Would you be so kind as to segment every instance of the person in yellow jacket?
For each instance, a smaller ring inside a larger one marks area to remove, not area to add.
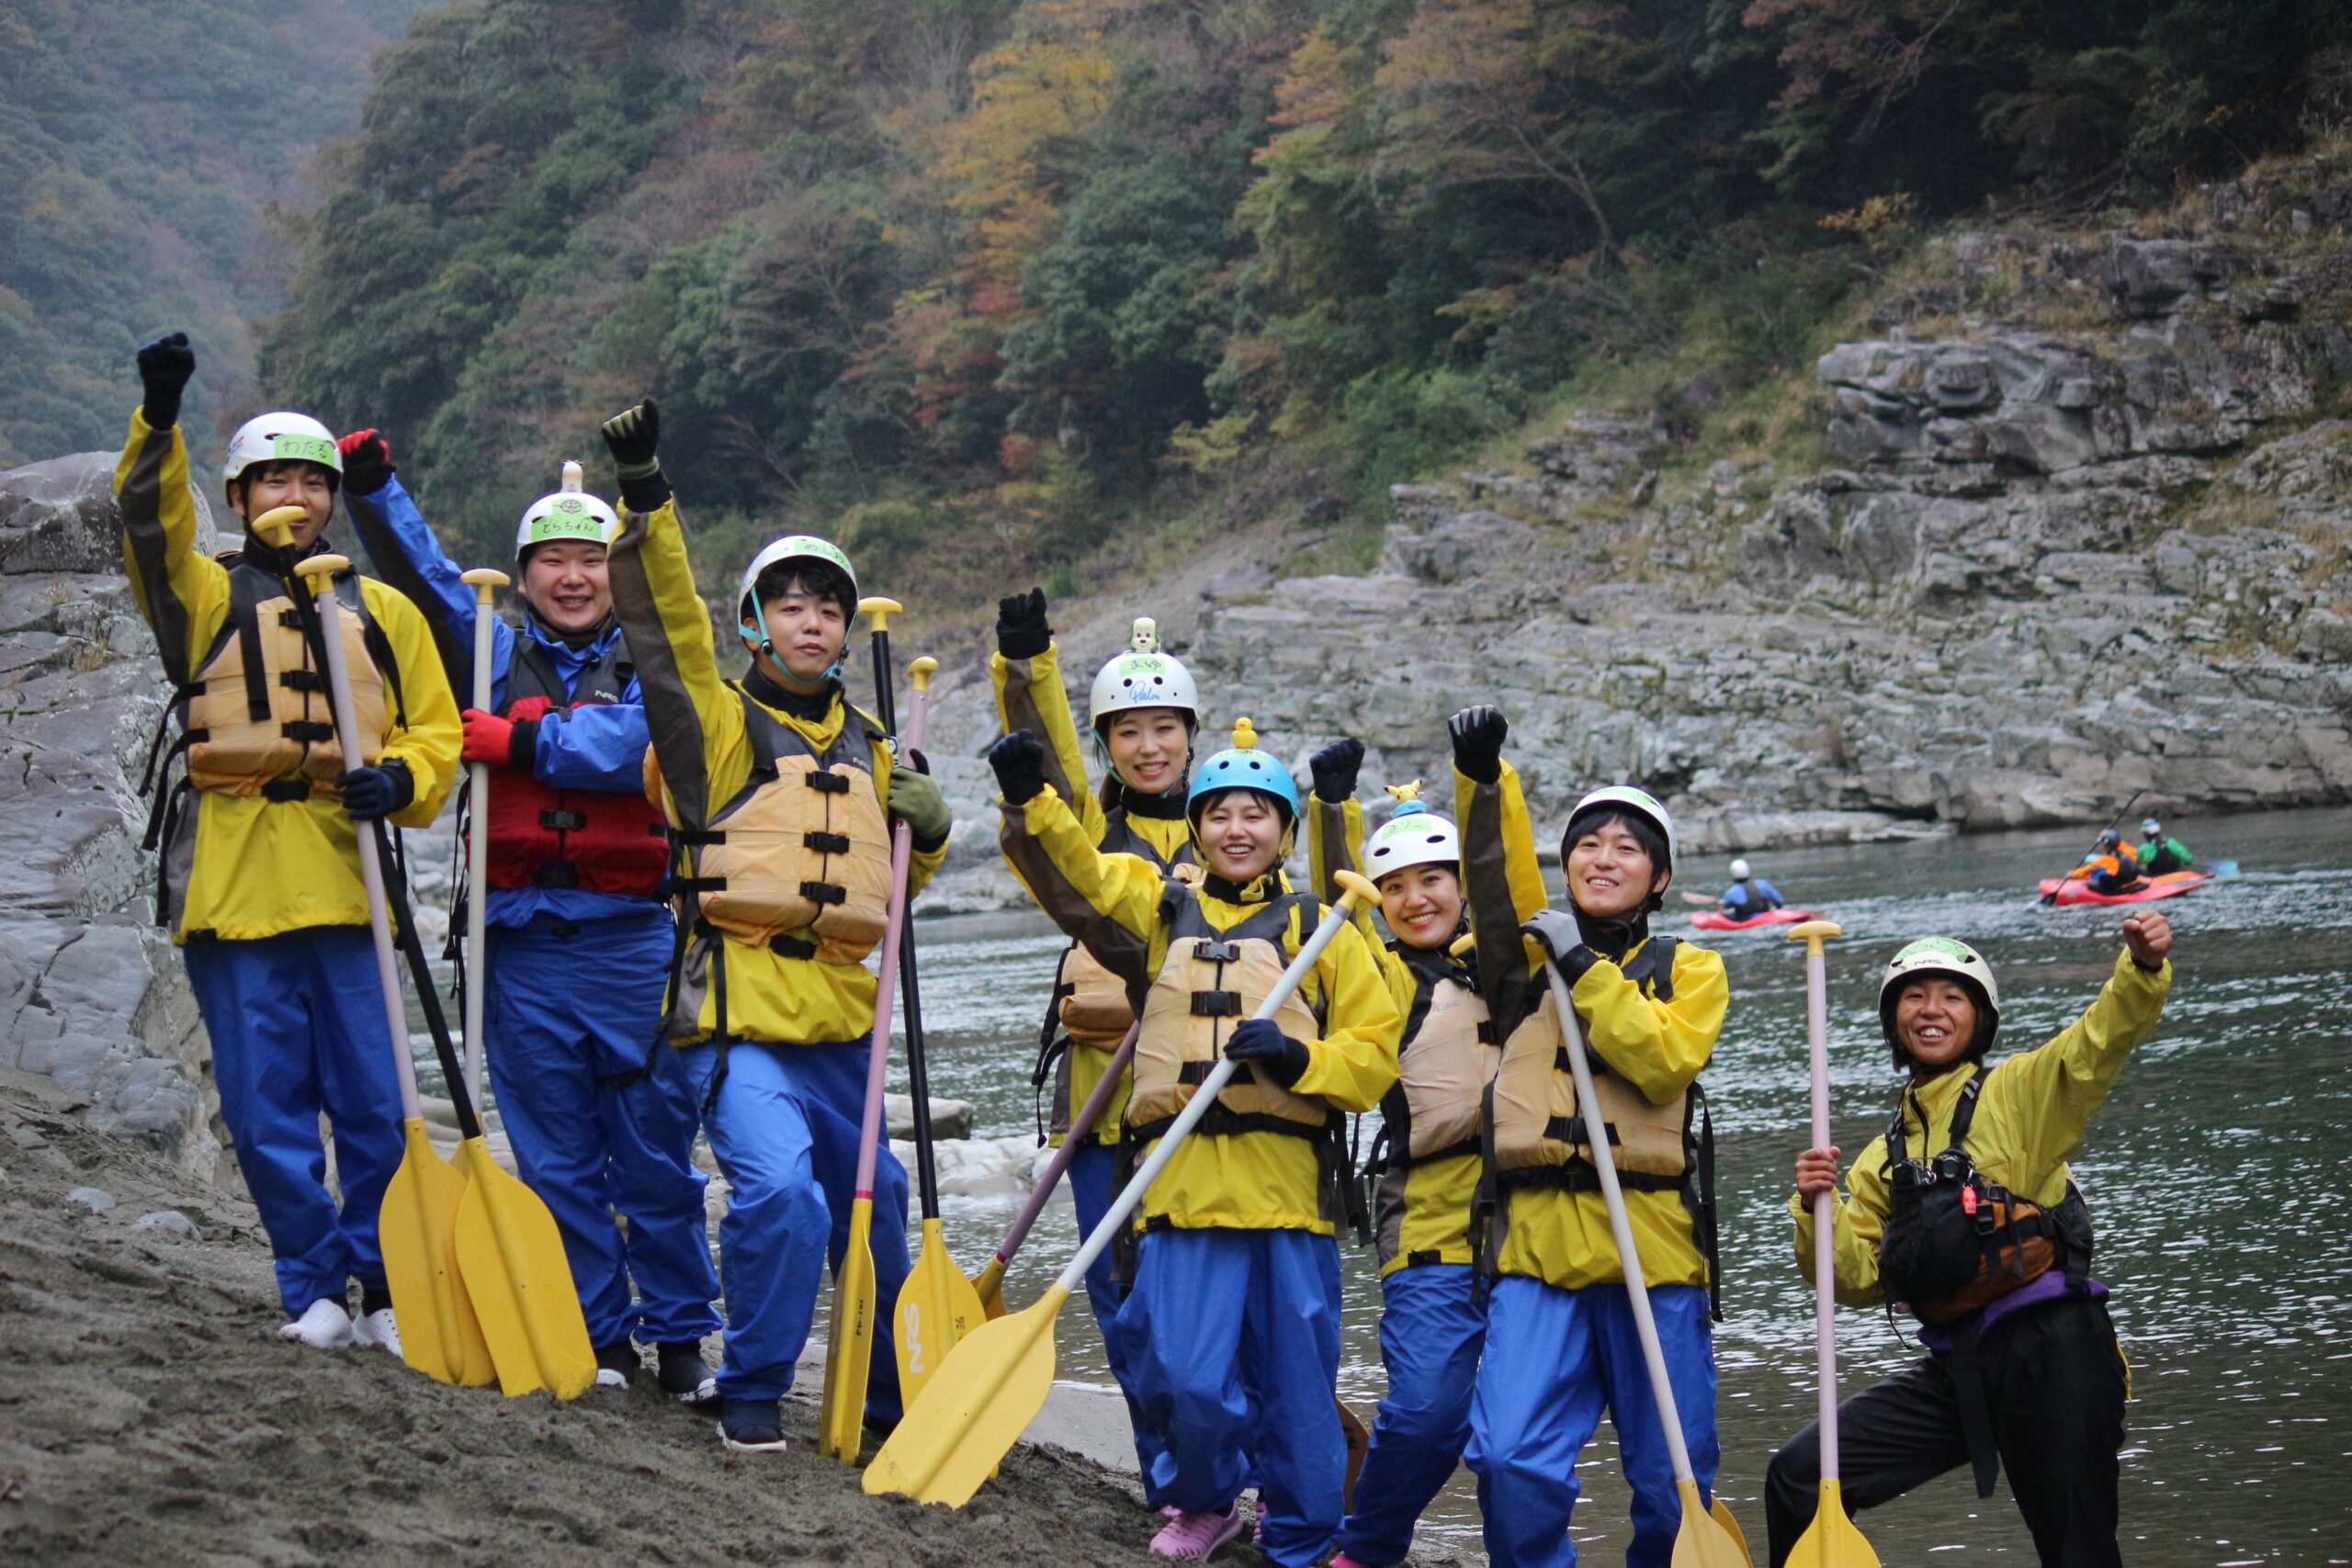
[[[697,594],[673,494],[658,461],[659,411],[650,399],[604,425],[618,475],[623,527],[607,555],[615,606],[635,660],[651,745],[648,793],[672,823],[681,919],[663,1028],[697,1089],[703,1128],[731,1192],[718,1238],[728,1321],[718,1382],[721,1440],[742,1451],[781,1450],[780,1397],[791,1388],[828,1259],[837,1268],[847,1243],[877,980],[864,963],[887,926],[891,821],[907,821],[914,846],[910,893],[925,886],[943,860],[953,817],[918,755],[897,761],[882,728],[844,700],[840,676],[859,594],[848,558],[826,540],[792,535],[768,544],[744,570],[731,615],[752,665],[739,681],[720,677],[710,614]],[[878,1294],[867,1420],[894,1425],[901,1411],[888,1323],[906,1271],[906,1172],[885,1145],[876,1158],[870,1240]]]
[[[1149,1188],[1137,1214],[1132,1286],[1114,1329],[1125,1342],[1146,1421],[1162,1445],[1152,1479],[1176,1511],[1151,1543],[1160,1557],[1203,1560],[1242,1529],[1238,1496],[1256,1469],[1262,1551],[1283,1568],[1306,1568],[1327,1553],[1341,1517],[1346,1447],[1336,1403],[1340,1292],[1335,1233],[1345,1159],[1340,1113],[1370,1110],[1396,1082],[1399,1014],[1358,929],[1340,930],[1276,1018],[1252,1016],[1322,915],[1316,898],[1292,890],[1281,868],[1299,813],[1296,788],[1280,760],[1255,747],[1244,720],[1235,744],[1194,772],[1187,816],[1204,876],[1197,886],[1136,855],[1102,853],[1069,805],[1046,782],[1046,747],[1026,730],[1001,739],[989,755],[1002,791],[1005,849],[1026,885],[1075,937],[1089,921],[1106,922],[1143,944],[1146,987],[1134,1086],[1125,1111],[1125,1158],[1140,1162],[1221,1055],[1249,1064]]]
[[[299,413],[265,413],[236,432],[223,464],[227,505],[245,522],[285,505],[303,509],[285,550],[247,533],[238,551],[215,560],[199,553],[178,404],[197,362],[184,333],[142,346],[137,359],[145,391],[115,476],[133,597],[155,636],[181,734],[163,769],[184,758],[179,784],[160,784],[150,840],[163,854],[156,917],[180,944],[211,1045],[213,1072],[237,1160],[272,1243],[288,1338],[325,1348],[356,1341],[399,1351],[376,1227],[382,1196],[404,1153],[395,1055],[409,1044],[387,1038],[356,840],[375,820],[422,828],[434,819],[454,782],[462,737],[458,708],[424,617],[385,583],[345,574],[335,582],[366,756],[343,757],[321,669],[298,615],[296,562],[320,548],[340,485],[341,457],[326,427]],[[324,1181],[319,1116],[331,1122],[341,1206]],[[361,1292],[356,1324],[346,1302],[351,1280]]]
[[[1873,1507],[1962,1464],[1972,1465],[1979,1496],[1989,1496],[2003,1464],[2043,1565],[2117,1568],[2118,1474],[2129,1378],[2098,1280],[2090,1276],[2093,1228],[2066,1162],[2133,1051],[2153,1035],[2172,981],[2172,931],[2163,915],[2140,911],[2123,921],[2124,946],[2098,996],[2075,1021],[2041,1045],[1984,1066],[2001,1024],[2000,989],[1983,956],[1959,941],[1931,937],[1905,945],[1882,973],[1879,999],[1882,1028],[1905,1086],[1889,1132],[1862,1149],[1833,1209],[1835,1295],[1849,1306],[1893,1305],[1919,1322],[1928,1359],[1839,1404],[1839,1488],[1849,1511]],[[1814,1517],[1818,1502],[1818,1429],[1810,1425],[1772,1458],[1766,1483],[1771,1564],[1778,1568]],[[1791,1204],[1799,1269],[1811,1278],[1815,1254],[1814,1198],[1838,1190],[1839,1150],[1829,1146],[1799,1155]]]
[[[1721,957],[1648,929],[1673,876],[1674,827],[1662,804],[1629,785],[1593,790],[1571,811],[1560,846],[1570,910],[1549,910],[1520,781],[1500,755],[1509,727],[1497,708],[1480,705],[1457,714],[1450,724],[1479,976],[1504,1048],[1487,1111],[1487,1180],[1476,1235],[1492,1286],[1467,1461],[1477,1476],[1489,1559],[1510,1568],[1566,1568],[1577,1559],[1567,1525],[1579,1491],[1574,1466],[1606,1407],[1618,1432],[1622,1467],[1633,1490],[1631,1565],[1666,1568],[1682,1513],[1605,1202],[1591,1162],[1590,1113],[1597,1111],[1614,1155],[1688,1450],[1702,1495],[1710,1495],[1718,1459],[1710,1296],[1713,1280],[1713,1209],[1700,1073],[1712,1056],[1729,996]],[[1586,1035],[1601,1104],[1578,1108],[1543,959],[1558,964]]]
[[[1469,1439],[1471,1403],[1486,1333],[1485,1302],[1474,1272],[1469,1227],[1480,1176],[1484,1093],[1499,1061],[1499,1047],[1479,988],[1475,957],[1450,951],[1466,927],[1460,834],[1453,822],[1426,808],[1416,785],[1396,786],[1396,808],[1366,842],[1354,787],[1365,749],[1349,738],[1316,752],[1308,848],[1317,887],[1329,889],[1338,870],[1358,870],[1374,879],[1391,941],[1373,944],[1393,999],[1405,1018],[1398,1084],[1382,1101],[1384,1127],[1367,1165],[1366,1180],[1376,1183],[1374,1217],[1383,1298],[1379,1334],[1386,1382],[1332,1568],[1385,1568],[1407,1558],[1419,1515],[1451,1477]]]

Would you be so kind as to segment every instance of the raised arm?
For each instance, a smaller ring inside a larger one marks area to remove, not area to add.
[[[345,461],[344,502],[374,575],[399,590],[426,620],[445,668],[456,690],[471,695],[475,590],[460,581],[461,568],[448,558],[412,497],[398,479],[388,442],[378,430],[368,429],[348,434],[337,442]],[[503,669],[512,630],[502,624],[494,627],[494,668]]]
[[[2075,1021],[2044,1044],[2005,1061],[1989,1079],[1976,1115],[1990,1134],[1984,1144],[2007,1153],[2012,1163],[2001,1174],[2007,1184],[2021,1191],[2035,1191],[2075,1149],[2091,1117],[2109,1093],[2131,1053],[2154,1033],[2173,977],[2168,959],[2159,954],[2153,967],[2144,966],[2127,947],[2097,998]]]
[[[1351,737],[1319,750],[1309,761],[1315,783],[1307,802],[1307,831],[1310,883],[1317,897],[1328,903],[1337,903],[1341,894],[1334,874],[1340,871],[1363,872],[1364,829],[1363,808],[1354,796],[1364,747]],[[1380,942],[1369,906],[1355,910],[1355,924],[1377,952]]]
[[[121,515],[125,562],[135,601],[155,637],[167,677],[176,685],[190,680],[226,616],[229,595],[227,572],[196,549],[196,514],[184,442],[177,425],[180,395],[196,365],[185,333],[173,333],[142,346],[137,357],[146,399],[130,418],[128,438],[113,479]]]
[[[1471,913],[1482,990],[1501,1039],[1539,1007],[1544,987],[1520,926],[1549,903],[1533,848],[1532,828],[1517,773],[1499,755],[1509,728],[1498,709],[1483,706],[1463,710],[1450,724],[1455,763],[1457,818],[1463,839],[1464,895]]]
[[[1025,729],[1045,745],[1045,780],[1069,807],[1093,841],[1099,843],[1106,826],[1102,808],[1088,782],[1084,746],[1066,690],[1043,591],[1037,589],[999,600],[998,649],[989,663],[1004,735]]]

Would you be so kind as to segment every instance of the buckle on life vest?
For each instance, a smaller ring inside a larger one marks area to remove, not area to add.
[[[1243,1014],[1242,999],[1238,992],[1224,990],[1196,991],[1191,994],[1190,1012],[1193,1016],[1207,1018],[1238,1017]]]
[[[311,781],[305,776],[268,780],[262,785],[261,794],[266,800],[281,803],[307,800],[311,795]]]
[[[556,831],[581,831],[587,827],[587,816],[582,812],[549,808],[539,812],[539,824],[542,829]]]
[[[1238,963],[1240,956],[1238,943],[1234,942],[1223,942],[1211,939],[1201,939],[1196,944],[1194,956],[1197,961],[1219,964]]]
[[[818,945],[806,940],[787,935],[779,935],[771,939],[768,944],[771,951],[783,957],[799,960],[814,959],[818,952]]]
[[[843,886],[811,880],[799,883],[798,891],[800,896],[816,904],[842,905],[846,900],[846,889]]]
[[[533,873],[533,885],[537,889],[576,889],[581,886],[580,872],[576,863],[565,861],[548,861],[540,863]]]
[[[1577,1145],[1587,1145],[1590,1142],[1584,1117],[1579,1116],[1571,1118],[1553,1117],[1546,1122],[1544,1136],[1548,1140]],[[1613,1145],[1623,1144],[1619,1130],[1614,1124],[1603,1123],[1608,1142]]]
[[[819,831],[803,833],[804,847],[829,855],[847,855],[852,848],[852,840],[845,835]]]
[[[825,793],[844,794],[848,792],[852,783],[846,775],[819,771],[812,771],[803,775],[808,787]]]
[[[335,730],[331,723],[318,721],[297,720],[281,723],[281,733],[286,739],[313,744],[322,744],[335,739]]]
[[[1478,1020],[1476,1025],[1476,1039],[1478,1043],[1487,1045],[1495,1045],[1500,1043],[1495,1021],[1490,1017]]]
[[[278,677],[279,683],[286,688],[307,693],[322,693],[325,689],[325,682],[318,672],[307,669],[280,671]]]
[[[1178,1079],[1181,1084],[1197,1085],[1205,1081],[1215,1067],[1215,1062],[1193,1060],[1179,1064]]]

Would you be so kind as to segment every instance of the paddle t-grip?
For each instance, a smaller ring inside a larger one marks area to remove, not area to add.
[[[249,524],[250,530],[266,543],[279,549],[289,548],[293,543],[292,526],[307,518],[308,513],[305,508],[294,504],[269,509]],[[342,565],[348,566],[347,559]]]

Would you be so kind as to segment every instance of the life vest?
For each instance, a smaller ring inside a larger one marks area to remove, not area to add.
[[[739,691],[754,761],[745,785],[701,827],[678,828],[667,834],[688,862],[673,887],[694,899],[692,929],[701,935],[705,927],[747,944],[767,946],[786,956],[844,964],[861,964],[885,933],[890,882],[890,831],[872,772],[872,747],[887,743],[884,732],[846,704],[842,731],[820,752],[797,730]],[[659,768],[649,750],[648,777],[658,787]]]
[[[489,881],[493,888],[576,888],[595,892],[652,897],[660,890],[670,854],[663,841],[665,824],[641,794],[554,787],[539,779],[530,768],[501,768],[488,791]],[[578,705],[619,704],[632,677],[625,640],[617,635],[568,693],[549,650],[526,634],[514,638],[501,717],[535,721]]]
[[[1126,981],[1094,957],[1082,943],[1072,942],[1061,959],[1041,1045],[1052,1047],[1057,1028],[1077,1043],[1105,1049],[1115,1048],[1136,1016]],[[1106,828],[1099,846],[1101,852],[1132,854],[1149,862],[1166,874],[1198,875],[1197,863],[1191,844],[1181,845],[1173,856],[1164,861],[1150,842],[1129,828],[1126,808],[1115,806],[1106,809]]]
[[[1216,1065],[1236,1024],[1253,1016],[1292,960],[1284,942],[1295,909],[1307,930],[1320,918],[1320,905],[1308,894],[1289,894],[1274,899],[1233,927],[1220,932],[1207,922],[1193,886],[1173,875],[1165,882],[1159,915],[1169,933],[1165,958],[1146,997],[1125,1121],[1129,1140],[1146,1141],[1163,1133]],[[1321,1138],[1335,1122],[1326,1102],[1261,1079],[1246,1066],[1227,1085],[1197,1130],[1214,1135],[1262,1130]],[[1273,1016],[1284,1033],[1301,1041],[1320,1038],[1324,1024],[1295,989]]]
[[[2087,1208],[2071,1179],[2063,1201],[2050,1210],[2016,1196],[1978,1171],[1964,1145],[1979,1099],[1993,1072],[1976,1069],[1962,1089],[1952,1117],[1948,1148],[1931,1160],[1907,1158],[1905,1106],[1917,1107],[1916,1098],[1907,1088],[1886,1137],[1890,1206],[1881,1243],[1880,1278],[1889,1306],[1905,1306],[1922,1325],[1943,1325],[1964,1317],[2060,1266],[2078,1290],[2087,1279],[2094,1240]]]
[[[1502,1055],[1486,1002],[1471,984],[1468,971],[1449,964],[1447,973],[1432,975],[1416,964],[1418,986],[1400,1050],[1400,1081],[1383,1101],[1387,1163],[1407,1165],[1479,1151],[1484,1118],[1485,1089],[1495,1078]]]
[[[345,769],[324,673],[314,666],[303,616],[280,577],[230,557],[231,604],[220,633],[191,679],[175,693],[187,782],[193,788],[279,802],[340,795],[334,781]],[[389,647],[369,614],[356,577],[345,572],[335,581],[335,594],[344,612],[338,618],[363,755],[359,766],[379,761],[387,716],[386,688],[378,662],[390,666]]]

